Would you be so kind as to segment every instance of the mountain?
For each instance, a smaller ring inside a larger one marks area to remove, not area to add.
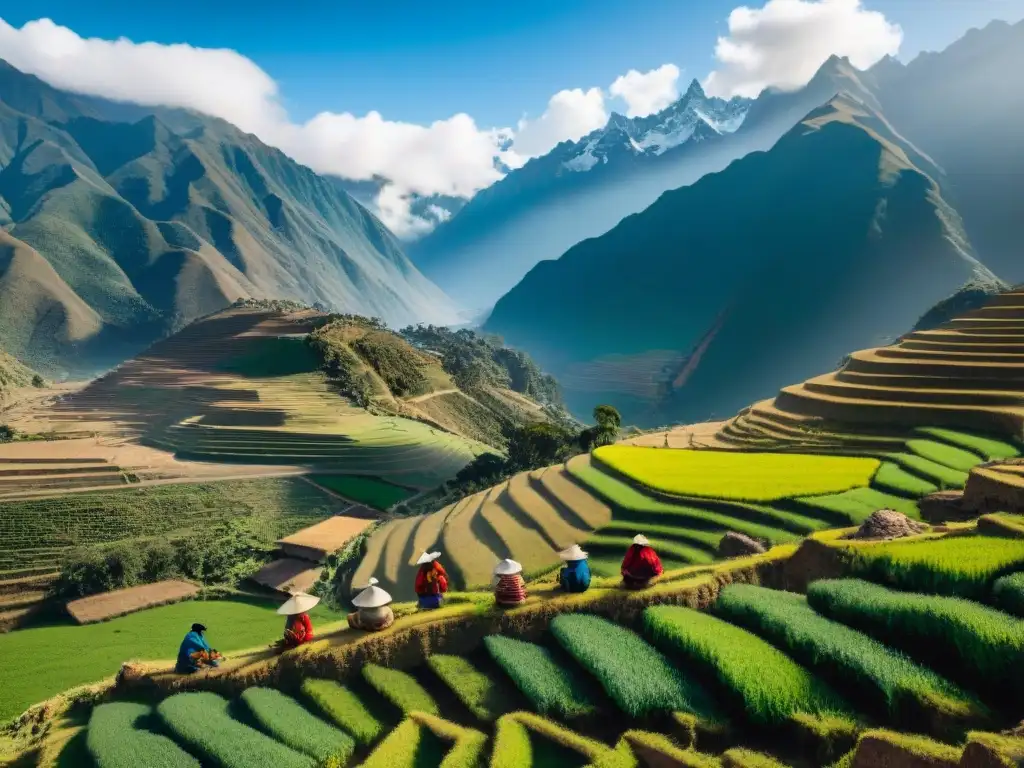
[[[416,266],[467,309],[487,308],[539,261],[555,257],[579,241],[605,232],[625,215],[642,210],[666,190],[694,181],[705,173],[723,168],[728,162],[743,153],[733,149],[736,145],[722,141],[742,124],[750,101],[738,98],[729,101],[707,97],[696,80],[679,100],[657,114],[636,119],[613,114],[606,125],[575,142],[563,142],[548,153],[507,174],[502,180],[478,193],[469,203],[426,236],[406,246]]]
[[[526,350],[561,381],[570,410],[580,414],[602,401],[619,407],[626,423],[651,424],[724,416],[786,384],[836,365],[849,350],[891,339],[912,327],[925,310],[969,280],[991,285],[997,278],[977,261],[956,213],[943,198],[932,161],[902,137],[865,99],[844,92],[810,113],[768,151],[753,153],[687,187],[668,192],[644,212],[628,217],[605,235],[580,243],[555,261],[541,261],[496,306],[483,328]],[[747,119],[776,119],[766,111],[758,116],[752,107]]]
[[[393,235],[372,215],[332,183],[221,120],[179,110],[140,108],[64,93],[4,63],[0,65],[0,271],[0,347],[47,374],[85,374],[114,365],[170,331],[244,297],[287,298],[380,317],[393,325],[419,321],[448,322],[457,318],[449,299],[409,262]]]

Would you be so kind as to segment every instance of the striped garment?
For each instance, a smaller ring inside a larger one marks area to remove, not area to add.
[[[495,596],[497,604],[502,605],[516,605],[525,601],[526,595],[525,583],[519,574],[501,576],[495,590]]]

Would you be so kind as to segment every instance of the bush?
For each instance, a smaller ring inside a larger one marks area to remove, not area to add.
[[[439,654],[433,654],[427,658],[428,665],[444,682],[475,717],[486,722],[493,721],[509,710],[506,706],[507,698],[501,686],[478,670],[467,660],[461,657]]]
[[[1002,609],[1019,616],[1024,617],[1024,571],[998,579],[995,583],[993,589],[993,594],[997,603]]]
[[[255,766],[272,765],[276,768],[315,768],[314,760],[281,744],[232,718],[228,710],[228,702],[215,694],[206,692],[179,693],[163,701],[157,708],[161,721],[175,737],[203,755],[204,763],[219,768],[251,768]]]
[[[780,651],[754,635],[713,616],[689,608],[661,606],[645,609],[644,624],[648,635],[660,646],[672,649],[715,676],[735,703],[743,708],[752,722],[763,726],[779,726],[800,713],[818,716],[848,713],[848,707],[831,689]]]
[[[715,613],[756,633],[835,684],[847,686],[856,691],[878,711],[887,714],[911,729],[921,728],[933,710],[963,720],[984,718],[984,708],[970,696],[930,670],[915,664],[904,656],[861,633],[817,614],[802,595],[748,585],[732,584],[722,591],[714,607]]]
[[[695,685],[687,681],[663,656],[634,633],[599,617],[581,614],[564,614],[555,618],[550,625],[551,631],[562,647],[599,680],[610,697],[629,716],[636,718],[662,711],[683,711],[701,714],[706,711],[706,697]]]
[[[18,432],[12,427],[6,424],[0,424],[0,443],[7,443],[12,442],[17,438]]]
[[[43,388],[47,385],[44,379],[40,374],[34,374],[31,380],[32,386],[38,388]]]
[[[431,714],[440,714],[437,704],[426,690],[409,674],[398,670],[367,663],[362,669],[363,678],[376,690],[404,713],[415,711]]]
[[[988,607],[960,598],[897,592],[875,584],[855,579],[817,581],[809,585],[807,599],[812,608],[823,615],[869,634],[882,642],[911,654],[970,688],[987,692],[1000,700],[1020,701],[1024,694],[1024,621]]]
[[[141,765],[151,768],[199,768],[200,763],[165,736],[158,735],[137,727],[140,722],[152,715],[153,710],[148,705],[126,702],[101,704],[94,709],[90,718],[86,738],[86,746],[98,768],[132,768]]]
[[[349,735],[329,725],[311,714],[295,701],[277,690],[252,686],[243,692],[241,699],[263,729],[279,741],[296,750],[315,758],[319,765],[331,768],[339,768],[347,763],[355,748],[355,743]]]
[[[321,711],[332,721],[352,736],[360,745],[367,746],[376,741],[384,730],[383,724],[374,717],[354,694],[337,682],[328,680],[306,679],[302,685],[302,693]]]
[[[566,718],[591,714],[597,709],[584,688],[584,683],[572,671],[559,666],[549,650],[533,644],[498,635],[492,635],[485,638],[484,642],[488,652],[541,714],[554,714]]]

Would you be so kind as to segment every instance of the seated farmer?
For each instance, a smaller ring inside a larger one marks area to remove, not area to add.
[[[448,583],[446,571],[437,560],[440,556],[441,552],[424,552],[417,561],[419,567],[415,582],[415,591],[418,597],[418,607],[425,610],[440,608],[443,601],[443,595],[448,589]]]
[[[496,603],[500,606],[513,606],[521,604],[526,600],[526,595],[525,583],[521,575],[522,567],[518,562],[508,559],[504,559],[498,563],[494,571],[497,581],[495,587],[495,595]]]
[[[203,634],[207,630],[204,625],[195,622],[184,638],[179,648],[175,671],[181,674],[192,673],[205,666],[219,666],[219,654],[209,646]]]
[[[394,621],[394,614],[389,604],[393,601],[391,595],[376,585],[378,581],[372,577],[367,586],[351,601],[358,610],[354,613],[347,614],[348,623],[351,628],[369,631],[379,631],[390,627]]]
[[[589,588],[591,580],[591,574],[587,560],[588,553],[582,550],[577,543],[573,546],[559,553],[559,557],[567,564],[559,571],[559,585],[564,591],[576,593],[584,592]]]
[[[310,617],[307,612],[317,605],[320,601],[319,597],[303,593],[295,593],[277,610],[278,614],[286,616],[283,638],[278,643],[279,650],[286,650],[314,640],[314,632]]]
[[[640,589],[648,586],[652,580],[663,573],[663,568],[660,560],[644,535],[638,534],[634,539],[623,560],[621,570],[624,587],[631,589]]]

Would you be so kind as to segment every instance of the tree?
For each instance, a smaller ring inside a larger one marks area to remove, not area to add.
[[[32,386],[38,388],[43,388],[45,385],[45,381],[40,374],[34,374],[31,381]]]
[[[616,431],[621,425],[621,416],[615,407],[605,404],[595,406],[593,413],[594,418],[598,426],[604,430],[609,432]]]
[[[0,424],[0,443],[6,443],[14,441],[17,435],[17,431],[8,425],[4,424]]]
[[[570,432],[558,426],[548,423],[538,423],[512,429],[508,437],[508,463],[512,471],[528,470],[556,463],[567,458],[576,437]]]

